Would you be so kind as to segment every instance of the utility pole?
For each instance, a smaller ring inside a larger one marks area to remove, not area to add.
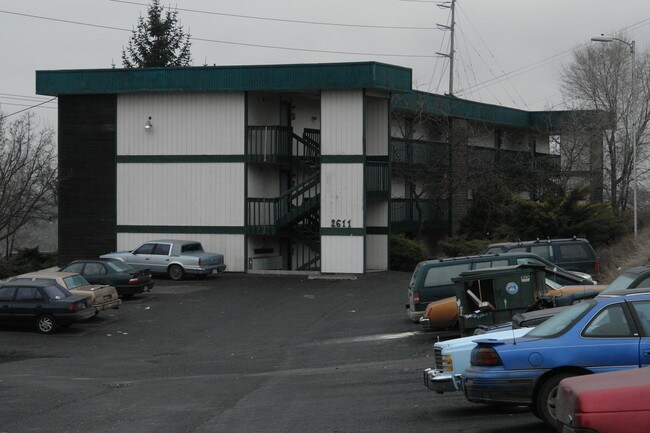
[[[449,30],[451,39],[450,42],[450,49],[449,53],[441,53],[437,52],[436,54],[449,58],[449,62],[450,67],[449,74],[449,89],[448,94],[453,97],[454,89],[454,85],[453,81],[454,73],[454,55],[455,33],[455,8],[456,0],[452,0],[449,2],[438,3],[438,7],[442,8],[446,8],[451,10],[451,21],[450,26],[443,25],[441,24],[437,24],[438,28],[445,30]]]

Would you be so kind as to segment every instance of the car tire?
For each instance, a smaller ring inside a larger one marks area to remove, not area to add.
[[[169,278],[175,281],[178,281],[183,279],[184,275],[184,271],[182,267],[178,265],[170,265],[168,269],[168,274]]]
[[[578,375],[574,373],[561,373],[550,377],[545,381],[539,389],[535,400],[533,413],[547,425],[552,428],[556,429],[556,419],[555,415],[557,394],[560,380]]]
[[[36,324],[36,328],[39,333],[46,334],[50,334],[54,332],[58,327],[58,325],[54,317],[50,315],[42,315],[37,317]]]

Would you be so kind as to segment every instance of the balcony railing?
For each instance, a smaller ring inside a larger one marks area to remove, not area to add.
[[[367,161],[365,166],[366,188],[366,196],[370,199],[388,199],[390,188],[390,179],[389,166],[388,162],[378,161]]]
[[[446,229],[449,224],[449,215],[448,206],[446,201],[427,200],[428,199],[419,200],[419,204],[421,211],[421,215],[418,209],[418,204],[415,199],[399,198],[393,198],[391,201],[391,226],[394,231],[407,231],[419,228],[420,224],[420,215],[422,220],[422,228],[437,228]]]
[[[560,155],[555,155],[538,153],[532,154],[524,151],[506,150],[500,150],[492,148],[473,147],[468,154],[468,165],[486,170],[492,169],[496,169],[508,174],[517,176],[524,175],[535,172],[556,172],[560,170]]]
[[[292,151],[293,132],[291,127],[287,126],[249,126],[246,128],[247,136],[247,141],[248,161],[253,162],[286,163],[290,162]]]
[[[392,152],[392,162],[395,164],[430,164],[434,164],[438,166],[448,165],[449,161],[449,144],[445,142],[413,140],[408,140],[397,138],[393,138],[391,142]]]

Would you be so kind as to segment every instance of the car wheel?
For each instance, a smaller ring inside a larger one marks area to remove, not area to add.
[[[181,280],[182,279],[184,275],[184,271],[182,267],[178,265],[170,265],[168,269],[168,274],[170,278],[171,279],[175,281]]]
[[[43,334],[50,334],[54,332],[58,326],[56,321],[53,316],[49,315],[42,315],[37,318],[36,326],[38,331]]]
[[[561,373],[548,378],[539,389],[535,402],[535,408],[532,412],[543,421],[551,428],[556,428],[556,403],[558,390],[560,381],[566,378],[576,376],[576,373]]]

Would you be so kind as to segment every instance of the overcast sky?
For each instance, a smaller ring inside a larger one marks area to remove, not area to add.
[[[414,87],[436,93],[448,92],[448,61],[434,53],[449,51],[449,33],[435,28],[437,24],[450,25],[449,10],[425,0],[175,0],[171,5],[178,8],[181,25],[191,33],[194,65],[213,65],[377,61],[409,67],[413,70]],[[650,44],[650,0],[458,0],[456,14],[456,54],[455,95],[464,98],[528,110],[562,108],[558,84],[562,66],[571,62],[571,49],[589,42],[590,37],[603,33],[607,35],[626,29],[630,38],[636,40],[638,52],[647,51]],[[109,68],[113,62],[121,68],[121,53],[140,14],[146,14],[146,1],[84,0],[0,0],[0,111],[8,115],[49,98],[35,95],[35,70]],[[56,124],[56,102],[34,109],[40,121],[51,126]]]

